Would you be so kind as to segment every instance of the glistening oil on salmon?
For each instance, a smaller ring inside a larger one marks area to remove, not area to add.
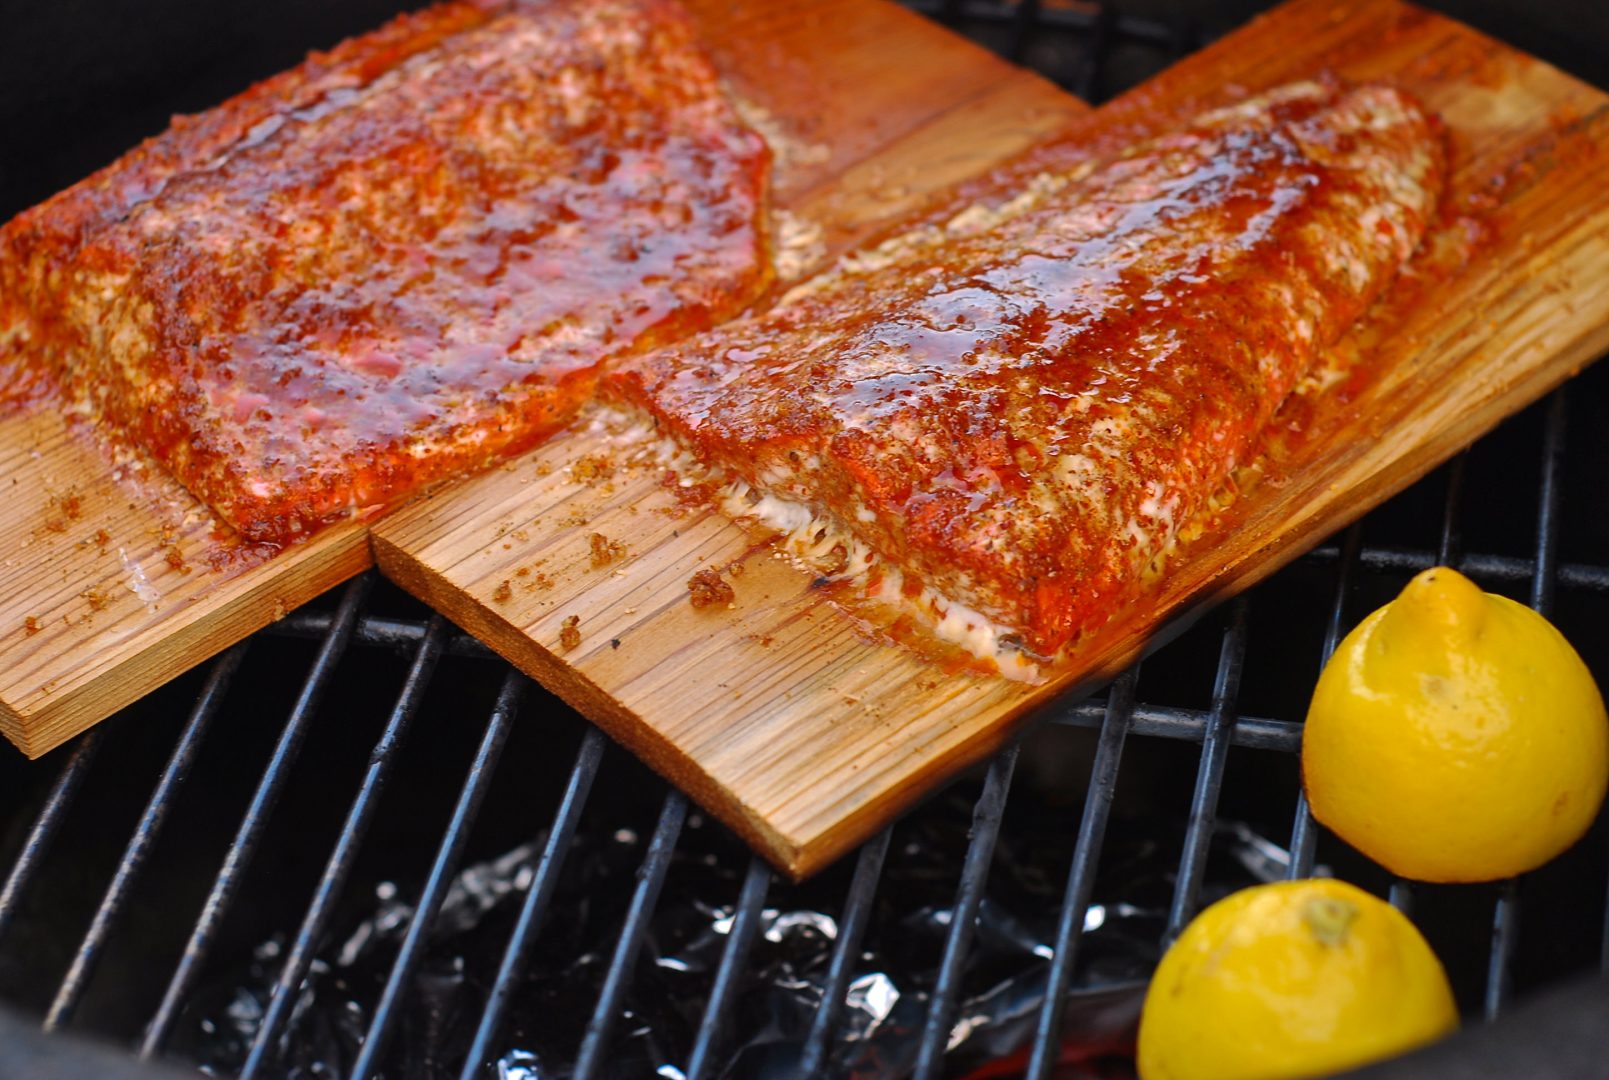
[[[690,459],[758,506],[859,543],[900,580],[901,597],[928,597],[929,623],[992,658],[1006,641],[1035,667],[1108,620],[1145,587],[1185,529],[1252,455],[1260,432],[1315,361],[1381,294],[1422,238],[1444,183],[1443,151],[1432,120],[1410,97],[1392,88],[1311,81],[1274,89],[1064,176],[1045,178],[1009,209],[960,215],[945,234],[895,242],[794,289],[780,305],[625,364],[605,379],[605,395],[643,414]]]

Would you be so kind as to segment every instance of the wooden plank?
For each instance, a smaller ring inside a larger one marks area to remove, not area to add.
[[[212,537],[205,508],[168,482],[124,480],[87,434],[70,432],[54,412],[0,417],[0,486],[13,499],[0,529],[0,733],[35,757],[366,566],[371,559],[363,525],[336,528],[266,561],[211,566],[225,545]],[[1021,150],[1087,109],[1048,84],[884,0],[828,0],[806,9],[756,0],[702,0],[689,6],[724,77],[777,146],[776,198],[802,212],[824,199],[832,204],[831,228],[801,252],[817,260],[998,157]],[[882,148],[908,143],[902,164],[926,166],[913,173],[883,173],[870,164]],[[980,124],[991,130],[973,154],[952,154],[953,133]]]
[[[998,748],[1032,708],[1123,668],[1167,624],[1250,585],[1425,472],[1609,347],[1609,185],[1609,99],[1561,73],[1444,18],[1389,0],[1294,0],[1069,129],[1068,134],[1002,170],[1015,180],[1154,131],[1202,107],[1325,70],[1353,79],[1387,78],[1415,92],[1447,122],[1454,171],[1446,221],[1389,297],[1328,360],[1342,385],[1293,398],[1266,438],[1263,480],[1243,491],[1210,534],[1179,555],[1160,588],[1093,638],[1048,685],[1033,687],[964,671],[948,672],[899,647],[877,644],[827,595],[738,526],[708,512],[683,512],[650,472],[627,472],[590,485],[563,471],[582,454],[617,452],[606,432],[579,427],[507,468],[410,507],[374,530],[381,568],[599,722],[795,876],[818,870],[958,769]],[[737,593],[731,610],[693,610],[684,584],[697,569],[726,566]],[[946,131],[949,153],[965,155],[968,138],[990,146],[991,132],[957,114]],[[595,531],[629,548],[618,564],[594,570],[586,537]],[[871,165],[894,173],[917,138],[890,145]],[[566,618],[579,616],[580,644],[565,649],[559,638]],[[829,219],[838,205],[820,188],[809,205]],[[999,175],[957,195],[999,185]]]
[[[886,0],[816,0],[807,4],[768,4],[761,0],[682,0],[700,27],[701,39],[745,110],[772,142],[776,154],[773,205],[822,230],[817,261],[949,193],[954,185],[1022,152],[1089,112],[1088,106],[1044,80],[943,29],[930,20]]]
[[[266,562],[237,553],[216,535],[205,509],[169,480],[133,474],[134,466],[117,467],[84,433],[71,432],[56,412],[0,418],[0,489],[8,503],[0,524],[0,732],[34,758],[371,563],[364,526],[339,526]]]

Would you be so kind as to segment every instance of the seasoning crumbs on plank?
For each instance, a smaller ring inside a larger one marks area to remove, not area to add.
[[[52,533],[64,533],[68,531],[69,522],[79,520],[83,513],[83,498],[76,490],[71,488],[65,493],[60,494],[52,493],[47,497],[47,508],[49,512],[45,522],[45,528]]]
[[[570,615],[564,619],[560,629],[559,642],[562,648],[567,651],[574,649],[581,644],[582,636],[578,628],[579,620],[579,615]]]
[[[617,540],[613,540],[598,532],[593,532],[589,538],[592,568],[602,568],[623,557],[627,550],[625,545]]]
[[[609,479],[615,474],[615,466],[612,460],[602,455],[593,454],[580,457],[571,465],[570,472],[573,480],[584,483],[595,483]]]
[[[718,604],[731,605],[735,599],[735,593],[731,585],[722,579],[717,571],[709,568],[698,572],[689,579],[687,583],[691,603],[694,608],[701,609]]]
[[[493,601],[500,604],[505,603],[512,597],[512,586],[509,580],[505,579],[496,586],[492,595]]]
[[[37,616],[30,615],[25,618],[24,623],[24,631],[26,636],[32,636],[40,632],[43,628]]]

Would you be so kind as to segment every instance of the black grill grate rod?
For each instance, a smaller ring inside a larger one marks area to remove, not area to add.
[[[390,717],[371,755],[364,776],[300,927],[283,964],[240,1074],[242,1080],[253,1080],[277,1055],[277,1043],[326,929],[379,802],[380,797],[445,643],[445,623],[439,616],[432,619],[428,631],[419,646]]]
[[[461,1080],[474,1080],[488,1061],[511,996],[523,972],[528,949],[540,929],[542,919],[558,883],[560,870],[571,846],[607,742],[600,729],[589,727],[584,737],[553,822],[482,1012],[470,1051],[460,1075]]]
[[[1138,663],[1118,677],[1109,695],[1106,717],[1099,739],[1058,921],[1053,954],[1049,962],[1047,986],[1036,1027],[1027,1075],[1037,1080],[1049,1077],[1057,1062],[1063,1001],[1070,987],[1114,795],[1121,758],[1134,708],[1139,667]]]
[[[1326,664],[1340,642],[1345,619],[1346,603],[1361,546],[1362,520],[1348,527],[1344,535],[1338,563],[1334,596],[1326,627],[1325,637],[1321,651],[1320,668]],[[1314,861],[1317,836],[1317,825],[1309,811],[1305,792],[1299,792],[1290,847],[1289,880],[1311,876]]]
[[[686,1080],[702,1080],[720,1073],[713,1056],[724,1033],[727,1016],[733,1004],[736,990],[763,917],[763,907],[771,882],[771,872],[764,860],[752,855],[734,912],[728,937],[685,1073]]]
[[[404,654],[410,653],[424,637],[427,629],[427,619],[407,619],[360,613],[354,630],[353,642],[361,645],[387,647]],[[333,619],[332,613],[324,611],[297,611],[288,614],[263,628],[262,632],[279,636],[314,639],[324,637]],[[451,629],[448,634],[444,651],[448,655],[497,659],[497,654],[468,634]]]
[[[1041,0],[1017,0],[1011,26],[1011,36],[1005,51],[1007,58],[1018,64],[1022,61],[1026,48],[1034,33],[1042,16]]]
[[[975,805],[971,836],[950,918],[943,957],[929,1003],[913,1075],[919,1080],[926,1080],[941,1075],[966,958],[970,948],[1018,753],[1018,746],[1014,744],[991,761],[980,796]]]
[[[1535,553],[1535,570],[1529,597],[1530,605],[1543,616],[1551,618],[1556,587],[1562,494],[1562,472],[1567,420],[1567,390],[1562,386],[1550,397],[1545,417],[1542,443]],[[1507,1004],[1512,984],[1512,960],[1519,932],[1521,882],[1516,878],[1501,883],[1495,905],[1483,1012],[1488,1019],[1496,1017]]]
[[[1562,496],[1562,475],[1568,412],[1567,386],[1561,386],[1549,399],[1544,428],[1537,525],[1535,568],[1531,583],[1530,606],[1551,619],[1559,572],[1558,553]]]
[[[460,864],[471,826],[477,817],[528,684],[522,673],[511,669],[506,674],[482,738],[400,948],[385,985],[351,1073],[352,1080],[368,1080],[376,1071],[400,1012],[399,1005],[405,995],[448,890]]]
[[[47,796],[0,891],[0,940],[14,918],[24,890],[43,861],[104,738],[103,728],[96,728],[79,738],[62,770]]]
[[[107,889],[78,948],[44,1020],[44,1030],[54,1030],[69,1023],[95,969],[106,942],[116,924],[182,785],[188,776],[208,727],[217,713],[246,652],[249,640],[228,649],[214,664],[127,845]]]
[[[1102,4],[1098,12],[1075,7],[1056,5],[1039,8],[1036,16],[1042,28],[1088,33],[1096,28],[1104,15],[1115,35],[1178,52],[1187,51],[1196,45],[1192,37],[1185,46],[1181,46],[1180,28],[1175,24],[1135,15],[1117,14],[1111,4]],[[1019,3],[997,0],[905,0],[904,7],[936,17],[952,25],[963,19],[994,23],[1016,21]]]
[[[605,1064],[610,1035],[621,1010],[650,916],[656,903],[687,813],[687,799],[672,787],[668,792],[643,862],[638,871],[638,881],[593,1014],[587,1025],[574,1069],[574,1080],[591,1080]]]
[[[1167,706],[1135,705],[1129,731],[1132,735],[1198,742],[1204,740],[1213,715],[1211,710]],[[1224,736],[1232,746],[1292,753],[1300,749],[1301,723],[1256,716],[1237,716],[1235,723],[1229,727]],[[1103,700],[1081,702],[1052,717],[1049,722],[1067,726],[1101,728],[1107,708]]]
[[[1203,736],[1203,747],[1189,816],[1185,840],[1168,919],[1166,934],[1169,942],[1180,933],[1196,909],[1216,820],[1216,813],[1233,732],[1241,677],[1247,650],[1246,629],[1248,602],[1243,596],[1232,605],[1229,625],[1223,634],[1211,706]]]
[[[1463,553],[1461,518],[1464,484],[1470,452],[1466,449],[1455,456],[1449,464],[1446,490],[1443,507],[1443,518],[1436,559],[1438,565],[1456,566]]]
[[[877,888],[892,836],[892,826],[885,829],[860,848],[838,928],[839,935],[830,962],[821,1003],[807,1035],[798,1075],[807,1079],[823,1073],[829,1055],[828,1048],[842,1016],[855,964],[860,954],[860,945],[869,922]]]
[[[357,614],[373,583],[373,575],[365,572],[345,587],[330,625],[256,789],[161,1002],[142,1039],[138,1055],[148,1060],[164,1046],[186,997],[202,969],[218,930],[260,842],[266,822],[277,802],[331,676],[351,640]]]
[[[1465,554],[1454,564],[1456,569],[1477,582],[1493,584],[1533,581],[1535,573],[1535,559],[1481,553]],[[1436,552],[1426,549],[1408,549],[1388,547],[1364,547],[1359,554],[1359,563],[1368,570],[1413,574],[1441,563]],[[1558,567],[1553,579],[1558,586],[1577,591],[1609,592],[1609,566],[1566,562]],[[1333,545],[1322,545],[1305,554],[1304,559],[1333,563],[1341,554]]]
[[[1074,94],[1086,101],[1097,101],[1103,98],[1104,71],[1105,63],[1111,52],[1110,45],[1113,30],[1114,14],[1112,4],[1101,4],[1095,14],[1093,23],[1087,35],[1081,43],[1081,54],[1077,71],[1070,81]]]

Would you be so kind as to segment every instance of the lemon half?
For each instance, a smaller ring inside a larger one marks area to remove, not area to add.
[[[1142,1080],[1290,1080],[1327,1075],[1400,1054],[1444,1036],[1458,1026],[1456,1006],[1442,966],[1412,923],[1389,904],[1344,882],[1319,879],[1258,886],[1238,892],[1202,911],[1168,951],[1155,973],[1143,1007],[1138,1044],[1138,1068]]]
[[[1609,723],[1602,698],[1588,668],[1561,634],[1538,613],[1506,598],[1486,593],[1456,571],[1437,567],[1417,575],[1397,599],[1369,616],[1342,642],[1320,677],[1308,713],[1302,751],[1303,777],[1313,816],[1353,846],[1402,877],[1434,882],[1472,882],[1505,878],[1541,866],[1577,841],[1595,818],[1609,782]]]

